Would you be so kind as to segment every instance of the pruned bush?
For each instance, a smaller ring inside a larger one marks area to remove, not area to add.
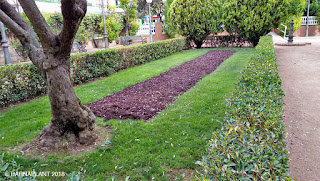
[[[110,49],[72,55],[70,64],[71,68],[71,78],[74,84],[84,83],[99,77],[111,75],[114,72],[155,60],[168,56],[183,49],[185,45],[185,38],[178,38],[158,42]],[[2,107],[12,103],[23,101],[46,93],[47,89],[44,80],[42,79],[41,72],[31,63],[24,63],[22,64],[17,64],[0,67],[0,107]]]
[[[203,180],[290,180],[288,172],[288,162],[283,123],[283,102],[282,98],[284,95],[281,89],[281,82],[275,60],[275,53],[271,37],[262,37],[250,62],[243,72],[237,87],[232,97],[227,104],[227,109],[226,118],[221,130],[215,131],[212,138],[209,142],[207,153],[202,160],[196,163],[204,167]]]

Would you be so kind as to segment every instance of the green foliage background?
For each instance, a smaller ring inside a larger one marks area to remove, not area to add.
[[[257,45],[260,37],[271,31],[274,27],[278,27],[280,23],[281,18],[287,16],[287,7],[289,6],[288,1],[284,0],[258,0],[260,1],[252,0],[226,0],[224,4],[223,10],[224,16],[223,15],[224,23],[226,30],[230,33],[237,33],[241,36],[255,45]]]
[[[172,23],[170,23],[170,19],[166,18],[168,14],[168,10],[169,10],[171,3],[172,5],[173,0],[167,0],[164,4],[164,9],[163,14],[165,18],[164,19],[163,30],[168,37],[171,38],[175,37],[176,33],[177,35],[175,27],[172,26]]]
[[[137,0],[132,0],[132,2],[131,2],[128,0],[119,0],[120,4],[120,7],[124,9],[123,22],[124,27],[128,33],[129,36],[135,35],[137,32],[139,28],[139,26],[137,23],[137,16],[138,18],[137,11]]]
[[[219,32],[221,23],[221,16],[222,0],[174,0],[170,6],[167,16],[167,22],[170,26],[175,27],[178,33],[186,37],[188,41],[194,41],[198,48],[200,48],[204,39],[211,33],[215,33]]]
[[[123,24],[122,22],[123,20],[121,16],[117,14],[113,13],[114,14],[108,14],[106,17],[106,28],[108,35],[108,40],[110,44],[113,40],[116,40],[120,33],[123,28]],[[103,35],[104,29],[103,20],[102,22],[101,20],[100,27],[100,31]]]
[[[289,4],[288,8],[288,12],[287,16],[286,16],[281,19],[281,23],[282,23],[287,26],[287,29],[286,34],[288,35],[289,33],[290,23],[293,18],[294,20],[294,32],[300,28],[301,27],[301,23],[302,21],[301,16],[303,16],[305,9],[306,4],[307,4],[306,0],[287,0]],[[279,26],[278,28],[283,31],[284,31],[285,28],[283,26]],[[279,32],[280,34],[284,34],[280,31]]]

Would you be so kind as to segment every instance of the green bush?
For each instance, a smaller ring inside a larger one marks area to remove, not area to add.
[[[224,25],[226,29],[229,33],[235,33],[239,35],[254,44],[255,47],[258,44],[260,37],[270,32],[274,27],[278,27],[280,23],[281,18],[286,17],[288,9],[289,4],[287,0],[232,0],[225,0],[223,7],[224,19]]]
[[[221,29],[221,16],[222,0],[176,0],[172,2],[168,11],[166,19],[169,27],[175,27],[178,34],[185,36],[189,42],[193,41],[196,44],[197,48],[201,48],[203,41],[209,34],[214,33],[212,34],[218,33]]]
[[[118,38],[121,31],[123,27],[122,20],[123,22],[123,20],[120,15],[119,15],[115,13],[113,14],[109,14],[105,17],[106,27],[108,38],[108,42],[110,43]],[[100,31],[104,33],[104,26],[103,21],[101,21],[100,26]]]
[[[293,18],[294,20],[294,32],[298,30],[301,26],[302,19],[301,17],[303,14],[305,7],[306,1],[304,0],[289,0],[289,5],[287,9],[288,9],[288,15],[281,18],[281,23],[285,24],[288,28],[287,27],[286,35],[290,34],[289,33],[290,27],[290,23]],[[279,26],[278,28],[283,31],[284,31],[284,27],[283,26]],[[278,32],[282,35],[284,34],[280,31]]]
[[[282,120],[283,116],[283,102],[282,97],[284,95],[281,89],[281,81],[278,73],[272,39],[273,38],[269,37],[262,37],[250,62],[243,72],[237,87],[232,97],[227,104],[227,110],[225,122],[221,130],[215,131],[212,138],[209,142],[209,147],[205,156],[203,156],[203,160],[195,163],[204,166],[203,180],[211,179],[212,180],[290,180],[288,172],[288,161],[285,141],[284,128]]]
[[[102,76],[107,76],[117,71],[166,57],[183,49],[185,44],[185,39],[181,38],[177,38],[153,43],[148,43],[144,44],[111,49],[71,55],[71,78],[74,84],[84,83]],[[31,63],[24,63],[22,64],[17,64],[0,67],[0,107],[2,107],[12,103],[23,101],[46,93],[47,89],[44,80],[42,79],[41,72]]]

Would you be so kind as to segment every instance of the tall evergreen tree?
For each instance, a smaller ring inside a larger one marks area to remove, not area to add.
[[[221,21],[221,16],[222,0],[174,0],[170,6],[166,19],[168,20],[168,24],[176,29],[178,34],[185,36],[188,41],[192,41],[196,44],[197,48],[201,48],[204,39],[211,33],[216,33],[220,31]]]
[[[289,5],[287,0],[232,0],[226,0],[223,7],[223,11],[224,15],[223,17],[224,21],[224,25],[229,33],[236,33],[247,40],[251,42],[255,45],[257,45],[260,37],[270,32],[273,28],[277,27],[280,23],[281,18],[287,16],[287,8]]]

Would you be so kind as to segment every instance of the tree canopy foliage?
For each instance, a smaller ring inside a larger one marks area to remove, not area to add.
[[[126,30],[127,34],[131,35],[135,35],[139,28],[139,26],[137,23],[137,0],[132,0],[132,2],[131,2],[128,0],[119,0],[120,4],[120,7],[124,9],[123,21],[123,25]]]
[[[282,18],[281,19],[281,23],[282,23],[288,27],[287,30],[286,34],[288,34],[291,20],[294,19],[294,31],[298,30],[300,28],[302,20],[301,17],[303,14],[305,9],[306,1],[307,0],[288,0],[289,5],[287,8],[288,14]],[[279,29],[284,31],[284,27],[283,26],[279,26]],[[282,35],[282,32],[278,32],[281,33]]]
[[[115,14],[108,14],[106,17],[106,28],[108,36],[108,40],[110,43],[114,40],[116,40],[120,33],[123,27],[122,21],[123,21],[122,17],[117,14],[113,13]],[[102,22],[101,20],[100,27],[100,31],[103,32],[104,32],[103,20]]]
[[[140,18],[142,18],[149,14],[148,9],[148,2],[147,4],[146,0],[138,0],[137,2],[137,6],[138,16]],[[163,11],[163,4],[162,0],[152,0],[151,6],[151,10],[153,15],[157,15]]]
[[[200,48],[204,39],[210,34],[219,32],[221,24],[221,16],[222,0],[176,0],[171,3],[166,19],[169,25],[176,28],[177,32],[181,35],[185,36],[189,41],[193,41],[197,46],[197,48]]]
[[[287,0],[258,0],[226,0],[223,7],[224,16],[224,25],[229,33],[236,33],[243,37],[247,40],[251,42],[257,46],[260,36],[270,32],[274,27],[278,27],[280,23],[281,18],[287,16],[287,8],[289,5]]]

